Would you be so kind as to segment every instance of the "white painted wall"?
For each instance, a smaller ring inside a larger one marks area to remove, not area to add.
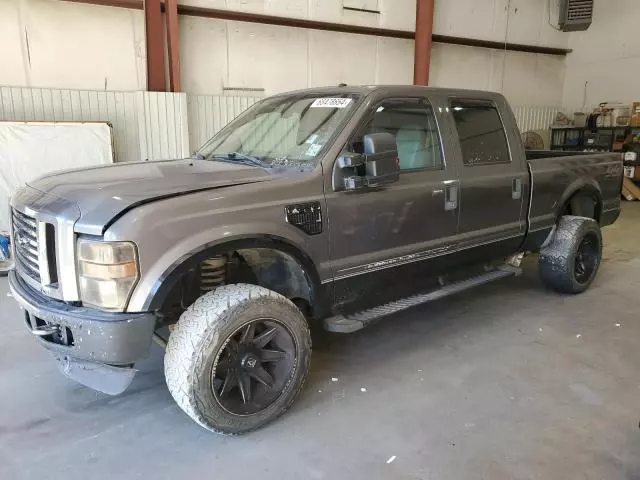
[[[345,83],[356,84],[411,83],[413,76],[413,42],[409,40],[381,38],[189,17],[180,17],[184,90],[196,93],[223,93],[223,88],[263,88],[266,94],[312,86]],[[561,102],[564,77],[564,59],[560,57],[435,44],[431,64],[431,85],[495,90],[504,92],[513,103],[557,105]],[[566,48],[569,35],[555,31],[549,24],[549,0],[437,0],[434,33]],[[376,4],[382,14],[361,13],[343,10],[341,0],[183,0],[191,5],[343,23],[407,30],[415,29],[415,0],[359,0],[368,8]],[[558,17],[554,8],[553,17]]]
[[[69,3],[56,0],[0,0],[0,85],[107,90],[137,90],[146,88],[146,69],[143,13],[136,10]]]
[[[413,41],[252,24],[182,16],[180,20],[183,89],[189,93],[206,94],[236,93],[223,88],[263,88],[266,95],[293,89],[344,82],[353,84],[392,83],[411,83],[413,76]],[[96,89],[132,90],[145,88],[144,23],[142,11],[69,3],[56,0],[0,0],[0,85]],[[435,44],[432,58],[431,77],[433,85],[497,90],[503,91],[514,104],[557,104],[561,102],[565,71],[563,57],[558,57]],[[435,33],[502,41],[560,47],[567,47],[570,35],[557,32],[549,24],[548,0],[436,0]],[[353,4],[381,10],[380,14],[345,11],[340,0],[180,0],[185,4],[404,30],[415,29],[415,0],[347,0]]]
[[[571,34],[570,47],[574,50],[567,58],[567,68],[564,86],[564,104],[577,111],[582,110],[584,106],[591,107],[605,101],[617,101],[628,103],[640,100],[640,52],[637,41],[640,22],[640,2],[636,0],[596,0],[594,8],[594,22],[588,31]]]

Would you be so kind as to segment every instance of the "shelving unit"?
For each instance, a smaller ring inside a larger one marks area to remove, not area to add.
[[[624,141],[629,134],[636,134],[640,133],[640,127],[623,126],[621,127],[600,127],[594,130],[578,127],[551,127],[551,150],[572,151],[582,151],[586,150],[597,151],[621,151],[622,145]]]

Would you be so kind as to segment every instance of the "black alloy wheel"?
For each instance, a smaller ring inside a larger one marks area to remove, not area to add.
[[[292,334],[285,325],[273,319],[260,318],[249,322],[237,329],[226,339],[215,360],[211,372],[211,384],[214,397],[221,407],[233,415],[246,416],[258,413],[272,405],[282,394],[289,382],[295,369],[297,357],[297,347]]]
[[[598,264],[600,255],[599,248],[599,241],[595,234],[589,232],[582,240],[576,252],[574,264],[576,281],[581,284],[588,282],[591,278],[595,269]]]

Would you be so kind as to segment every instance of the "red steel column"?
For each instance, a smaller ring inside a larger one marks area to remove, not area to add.
[[[429,72],[432,44],[432,40],[434,13],[434,6],[435,0],[416,0],[416,22],[415,45],[414,76],[414,85],[428,85],[429,81]]]
[[[152,91],[166,91],[165,68],[164,41],[164,30],[162,18],[161,4],[161,0],[144,0],[145,25],[147,68],[147,90]]]
[[[177,0],[165,0],[165,11],[167,31],[167,40],[169,71],[169,81],[170,91],[177,92],[181,91],[180,76],[180,50],[179,27],[179,23],[177,7]]]

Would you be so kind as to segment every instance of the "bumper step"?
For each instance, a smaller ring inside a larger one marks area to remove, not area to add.
[[[324,320],[324,328],[329,331],[339,333],[351,333],[362,329],[375,320],[388,315],[392,314],[457,293],[503,278],[520,275],[523,270],[510,264],[505,264],[492,271],[461,281],[449,284],[435,290],[418,294],[363,311],[346,316],[342,315],[333,316]]]

